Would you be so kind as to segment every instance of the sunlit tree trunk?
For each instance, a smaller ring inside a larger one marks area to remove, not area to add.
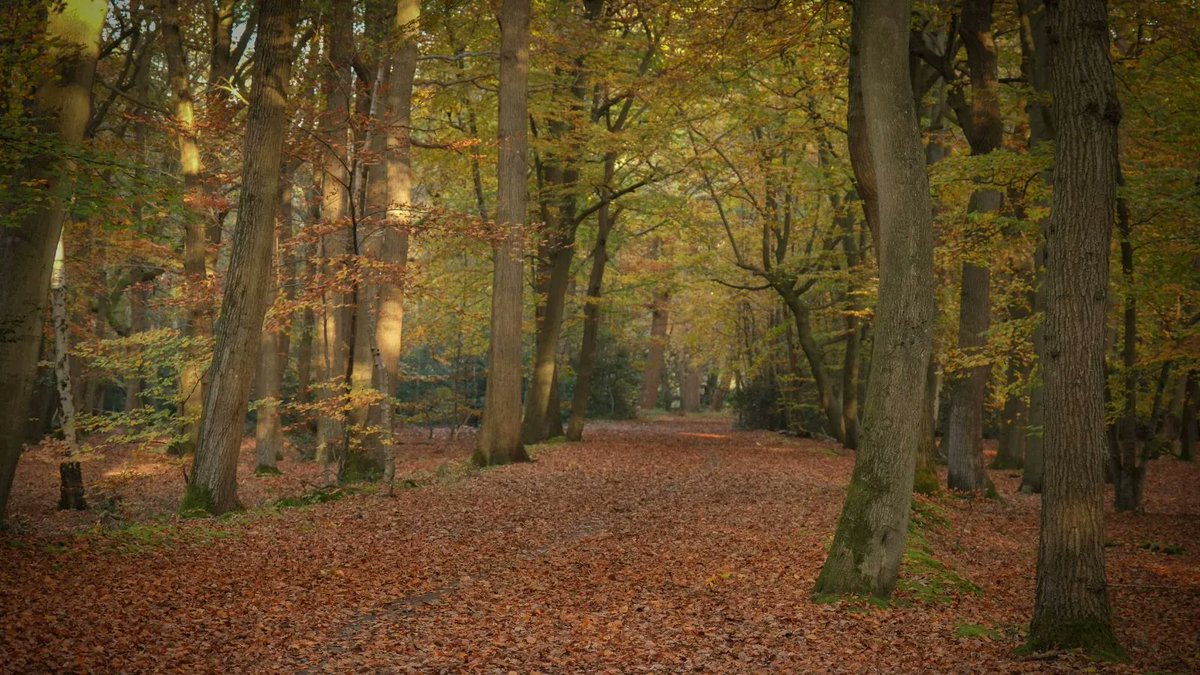
[[[0,224],[0,327],[6,338],[0,341],[0,520],[4,517],[21,449],[37,366],[53,259],[70,202],[74,164],[64,153],[53,152],[28,158],[10,175],[2,177],[6,182],[40,186],[40,199],[33,205],[4,204],[5,213],[23,213],[15,222]],[[49,40],[56,63],[36,89],[32,105],[35,125],[39,133],[57,136],[57,142],[68,149],[80,145],[89,119],[92,82],[108,5],[105,0],[69,0],[48,17],[45,36]]]
[[[238,220],[231,245],[231,257],[221,306],[198,446],[181,512],[205,511],[218,514],[241,508],[236,493],[237,462],[255,363],[259,356],[258,345],[268,304],[275,219],[280,192],[282,151],[287,128],[287,99],[296,8],[290,0],[259,0],[256,60],[244,142],[243,180],[238,203]]]
[[[918,123],[912,103],[912,90],[908,74],[908,43],[911,3],[886,0],[866,0],[856,4],[852,31],[860,54],[857,60],[862,91],[863,113],[874,173],[880,184],[891,187],[879,196],[880,277],[872,369],[865,405],[863,434],[848,492],[830,551],[814,588],[817,594],[869,594],[887,598],[895,585],[906,537],[916,452],[922,436],[921,410],[932,346],[932,324],[934,316],[932,210]]]
[[[1121,114],[1110,63],[1107,8],[1104,0],[1059,0],[1047,6],[1052,35],[1050,67],[1056,136],[1053,203],[1046,238],[1045,399],[1045,465],[1035,607],[1028,642],[1032,648],[1082,648],[1111,655],[1122,651],[1112,630],[1104,564],[1104,471],[1106,432],[1103,396],[1110,237],[1113,222],[1118,168],[1117,129]]]
[[[351,194],[351,176],[349,162],[349,116],[352,91],[353,29],[353,3],[349,0],[333,0],[326,31],[326,54],[324,81],[325,103],[322,134],[326,146],[324,150],[321,211],[321,227],[327,230],[321,241],[323,270],[327,281],[337,277],[354,249],[351,231],[347,224]],[[323,309],[317,318],[316,339],[319,349],[322,382],[317,397],[328,405],[334,399],[334,410],[324,409],[318,419],[317,444],[317,462],[327,463],[335,459],[344,442],[344,396],[349,385],[346,379],[349,369],[352,310],[351,296],[345,280],[329,281],[323,292]]]
[[[528,460],[521,437],[521,331],[522,316],[524,225],[526,221],[528,121],[527,91],[529,55],[530,0],[503,0],[499,18],[501,31],[498,135],[499,139],[497,225],[504,237],[495,247],[487,386],[484,409],[474,459],[480,466]]]
[[[207,197],[202,186],[202,166],[197,134],[194,104],[180,18],[179,0],[163,0],[160,4],[163,40],[168,69],[168,78],[174,103],[174,122],[187,211],[184,216],[184,272],[186,279],[184,291],[188,299],[186,332],[189,336],[203,340],[212,337],[211,320],[205,306],[203,288],[206,281],[206,257],[208,249],[205,218]],[[203,403],[203,366],[190,358],[180,371],[179,412],[182,423],[182,444],[172,449],[180,455],[193,451],[198,439],[200,414]]]

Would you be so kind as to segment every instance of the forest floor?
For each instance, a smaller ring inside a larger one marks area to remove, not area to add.
[[[56,513],[57,459],[41,449],[22,460],[12,508],[13,531],[0,536],[0,671],[375,672],[592,672],[696,670],[726,672],[1200,672],[1200,467],[1165,458],[1151,463],[1146,486],[1145,513],[1108,516],[1108,573],[1117,631],[1131,658],[1124,664],[1093,663],[1077,652],[1016,657],[1032,610],[1039,498],[1016,494],[1016,472],[991,472],[1004,501],[971,501],[948,495],[918,500],[898,596],[886,607],[856,601],[817,605],[808,597],[833,531],[854,457],[829,444],[763,432],[734,432],[727,418],[662,418],[643,422],[595,424],[584,443],[537,446],[534,462],[478,472],[467,467],[470,438],[405,444],[396,491],[374,488],[322,503],[290,507],[273,499],[310,494],[291,503],[310,503],[321,469],[285,460],[282,477],[254,477],[249,442],[243,450],[239,489],[248,512],[225,518],[181,521],[169,514],[182,489],[181,462],[155,454],[113,452],[84,466],[93,500],[108,507],[77,515]]]

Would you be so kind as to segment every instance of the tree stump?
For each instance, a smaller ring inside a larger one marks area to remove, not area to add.
[[[60,499],[58,505],[59,510],[87,510],[87,505],[85,499],[81,465],[79,461],[60,462]]]

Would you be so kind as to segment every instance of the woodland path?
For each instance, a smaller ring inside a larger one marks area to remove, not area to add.
[[[0,535],[0,671],[377,672],[831,671],[840,672],[1066,672],[1097,666],[1073,654],[1023,661],[1011,655],[1031,614],[1038,498],[1013,494],[1018,481],[1005,471],[992,473],[1006,501],[973,503],[947,496],[921,503],[946,519],[924,532],[938,561],[980,587],[980,594],[953,588],[927,597],[912,591],[927,582],[913,572],[897,606],[818,605],[808,598],[834,526],[853,459],[828,445],[761,432],[733,432],[727,419],[670,419],[597,425],[584,444],[543,446],[532,463],[475,473],[388,495],[362,494],[304,508],[262,509],[219,521],[161,521],[157,528],[105,533]],[[1109,516],[1109,571],[1118,630],[1134,661],[1102,671],[1200,671],[1200,526],[1200,470],[1168,459],[1152,464],[1146,487],[1148,514]],[[1182,555],[1146,550],[1151,544],[1182,546]]]

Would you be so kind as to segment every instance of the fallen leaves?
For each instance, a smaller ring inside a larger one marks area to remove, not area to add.
[[[1038,661],[1014,657],[1032,608],[1038,498],[1015,494],[1016,481],[1002,472],[993,473],[1005,503],[938,499],[921,507],[946,522],[925,532],[929,551],[944,566],[982,589],[935,603],[914,601],[881,607],[844,602],[819,606],[809,598],[854,460],[821,444],[762,433],[732,432],[720,421],[669,420],[596,426],[587,443],[546,448],[534,463],[481,472],[394,493],[353,494],[336,501],[221,520],[139,525],[149,544],[113,548],[101,537],[54,533],[8,536],[0,546],[0,665],[15,672],[58,670],[392,671],[585,672],[660,671],[1043,672],[1047,670],[1192,671],[1200,669],[1193,631],[1200,622],[1200,542],[1196,467],[1161,459],[1150,466],[1146,513],[1110,517],[1109,569],[1118,630],[1134,660],[1128,665],[1094,664],[1070,653]],[[438,450],[439,461],[470,452],[467,443]],[[1157,542],[1183,551],[1168,555],[1145,545]],[[244,473],[242,483],[273,481]]]

